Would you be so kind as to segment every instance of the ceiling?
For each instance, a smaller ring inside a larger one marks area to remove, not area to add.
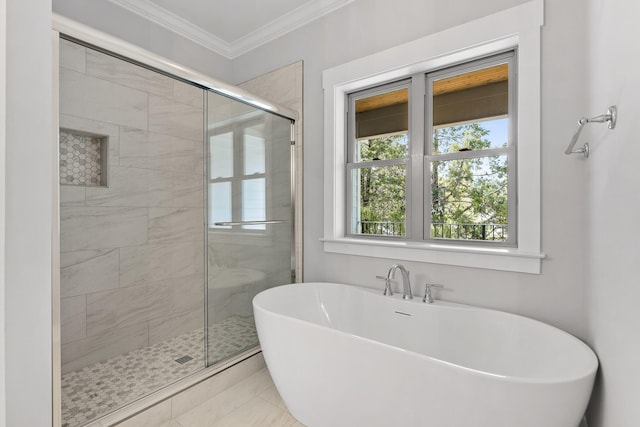
[[[344,6],[356,0],[138,0],[108,0],[113,3],[228,58],[232,59]]]
[[[508,64],[501,64],[499,65],[470,72],[434,81],[433,86],[433,96],[437,96],[485,86],[496,83],[504,82],[508,80]],[[355,106],[358,113],[387,107],[399,104],[406,104],[408,101],[409,91],[406,88],[357,100]]]
[[[468,89],[484,86],[491,84],[503,82],[508,80],[508,64],[501,64],[496,66],[485,68],[467,73],[461,74],[435,81],[433,84],[433,94],[436,96]]]

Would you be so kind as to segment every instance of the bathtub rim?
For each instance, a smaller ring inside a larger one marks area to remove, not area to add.
[[[406,349],[337,329],[277,312],[256,304],[256,300],[263,299],[259,296],[277,289],[302,285],[339,286],[346,286],[382,298],[390,298],[379,293],[377,289],[356,285],[331,282],[302,282],[282,285],[263,290],[252,299],[253,310],[260,310],[281,319],[289,320],[299,324],[308,325],[314,328],[330,330],[340,335],[383,346],[391,351],[409,354],[415,357],[422,358],[440,365],[464,371],[476,376],[487,377],[500,381],[534,385],[542,385],[565,384],[589,380],[593,381],[599,368],[599,360],[596,354],[585,342],[573,335],[559,328],[544,322],[525,316],[500,310],[438,300],[428,306],[439,309],[489,311],[515,318],[521,321],[530,322],[552,329],[569,339],[585,350],[588,358],[594,363],[594,367],[581,375],[576,375],[559,378],[545,377],[537,378],[497,374],[461,365],[421,353]],[[397,301],[413,304],[423,304],[419,298],[409,301],[397,297],[391,296]]]

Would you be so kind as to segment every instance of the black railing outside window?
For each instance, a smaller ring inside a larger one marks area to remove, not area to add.
[[[507,241],[508,224],[484,223],[477,224],[471,223],[432,223],[431,228],[431,234],[432,238],[440,238],[466,240],[501,241]],[[406,227],[404,222],[379,221],[359,221],[357,224],[357,234],[362,234],[392,236],[404,236]]]
[[[375,221],[359,221],[357,224],[357,234],[363,234],[382,235],[391,236],[405,236],[405,222]]]
[[[467,240],[502,241],[506,241],[508,229],[506,224],[484,223],[479,224],[471,223],[432,223],[431,229],[433,238],[443,238]]]

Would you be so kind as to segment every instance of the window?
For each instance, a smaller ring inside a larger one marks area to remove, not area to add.
[[[350,235],[406,236],[406,211],[407,207],[406,192],[407,170],[409,163],[408,106],[409,83],[400,83],[381,87],[350,95],[349,117],[350,141],[348,149],[347,180],[348,184]]]
[[[483,268],[539,274],[544,255],[540,249],[540,28],[543,23],[544,1],[532,0],[514,7],[324,71],[323,80],[325,107],[324,235],[322,239],[325,252]]]
[[[513,71],[515,67],[515,51],[492,58],[475,61],[432,73],[427,74],[427,129],[426,170],[431,173],[427,178],[425,217],[425,239],[439,239],[515,245],[517,232],[514,222],[516,215],[516,142],[515,79]]]
[[[210,137],[209,198],[211,205],[209,223],[211,228],[222,230],[233,228],[229,225],[221,225],[222,223],[244,221],[264,221],[266,217],[266,167],[264,125],[263,121],[248,121],[219,129]],[[266,224],[242,225],[242,230],[266,230]]]
[[[403,81],[349,94],[349,105],[347,110],[348,148],[346,171],[349,235],[366,237],[401,238],[416,240],[450,240],[470,242],[515,244],[515,227],[509,225],[509,219],[515,218],[515,153],[514,112],[515,83],[512,75],[515,51],[501,55],[474,61],[432,72],[414,75],[413,80],[426,79],[426,85],[411,85],[410,81]],[[425,136],[413,131],[416,125],[409,126],[410,108],[414,117],[421,117]],[[424,221],[407,224],[407,218],[423,216]]]

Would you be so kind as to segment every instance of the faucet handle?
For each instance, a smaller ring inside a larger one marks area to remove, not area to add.
[[[440,288],[440,289],[444,288],[444,286],[440,284],[432,284],[426,283],[425,286],[425,293],[423,298],[423,302],[428,303],[432,303],[435,301],[434,300],[431,293],[432,288]]]
[[[385,281],[385,288],[383,294],[384,295],[392,296],[393,294],[392,290],[391,289],[391,281],[389,277],[388,276],[384,276],[376,275],[376,278]]]

